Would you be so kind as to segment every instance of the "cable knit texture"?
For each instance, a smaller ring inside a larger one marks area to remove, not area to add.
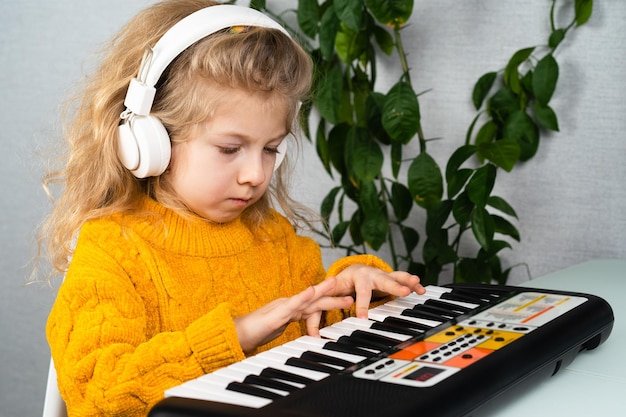
[[[331,266],[327,275],[324,269],[319,248],[313,240],[296,235],[293,226],[276,211],[256,234],[238,220],[220,225],[182,217],[147,198],[138,213],[116,215],[86,223],[81,230],[72,261],[48,320],[47,335],[58,376],[59,387],[70,416],[145,416],[167,389],[245,358],[238,341],[233,318],[248,313],[278,298],[291,296],[356,262],[391,270],[385,262],[371,255],[360,255],[341,259]],[[267,350],[305,334],[304,323],[291,323],[280,337],[258,350]],[[343,319],[350,312],[328,312],[326,321],[331,322]]]

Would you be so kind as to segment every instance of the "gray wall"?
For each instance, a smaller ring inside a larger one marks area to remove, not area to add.
[[[50,206],[39,184],[45,155],[59,138],[57,125],[60,100],[92,63],[90,54],[139,8],[151,2],[146,0],[132,2],[120,0],[97,1],[61,0],[54,2],[5,0],[0,3],[0,118],[2,126],[0,141],[4,150],[0,154],[0,277],[3,288],[0,294],[0,416],[36,416],[41,412],[49,355],[44,335],[45,319],[56,291],[41,285],[24,286],[35,250],[33,232]],[[626,56],[624,52],[626,3],[615,0],[595,3],[594,17],[557,53],[562,75],[553,105],[560,118],[561,133],[544,136],[538,158],[510,174],[500,174],[497,192],[514,206],[520,216],[519,227],[523,241],[506,254],[505,264],[527,263],[531,276],[538,276],[593,258],[626,258],[626,221],[625,206],[626,106],[623,99]],[[515,50],[545,42],[548,31],[548,1],[527,2],[494,0],[416,1],[413,19],[405,34],[416,90],[433,90],[420,98],[426,136],[444,138],[429,147],[443,167],[451,150],[460,144],[474,115],[469,101],[472,84],[486,71],[502,68]],[[298,199],[316,209],[332,183],[323,172],[312,148],[306,146],[300,156],[296,179]],[[390,64],[379,79],[383,91],[397,80],[398,72]],[[529,279],[525,269],[516,269],[511,281],[519,282]],[[296,1],[269,1],[269,5],[294,5]],[[326,250],[327,263],[339,255]]]

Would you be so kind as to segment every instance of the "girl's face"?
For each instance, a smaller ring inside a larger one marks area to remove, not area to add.
[[[185,141],[173,143],[171,163],[167,179],[180,199],[198,215],[212,222],[223,223],[234,220],[246,209],[259,200],[266,191],[272,176],[278,146],[287,134],[286,127],[287,110],[280,100],[272,100],[262,94],[253,94],[234,90],[226,96],[210,119],[196,126]]]

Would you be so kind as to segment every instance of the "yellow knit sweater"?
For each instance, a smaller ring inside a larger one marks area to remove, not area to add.
[[[291,296],[354,263],[362,263],[390,270],[387,264],[372,255],[348,257],[335,262],[326,274],[322,263],[319,247],[310,239],[296,235],[288,221],[277,213],[255,234],[239,220],[220,225],[183,217],[146,198],[140,214],[116,215],[86,223],[81,230],[73,258],[48,319],[47,335],[58,376],[58,383],[70,416],[98,416],[105,415],[144,416],[169,388],[245,358],[238,341],[233,318],[248,313],[278,298]],[[280,337],[259,349],[264,351],[305,334],[303,323],[291,323]],[[341,312],[328,312],[327,321],[336,321],[342,318]]]

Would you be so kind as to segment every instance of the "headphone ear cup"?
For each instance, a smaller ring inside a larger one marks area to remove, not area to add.
[[[169,164],[171,156],[171,145],[168,133],[158,118],[151,116],[134,116],[134,117],[118,127],[119,137],[118,154],[122,164],[134,174],[138,178],[144,178],[161,175],[167,168]]]
[[[287,150],[287,138],[284,138],[278,146],[275,160],[274,171],[276,171],[284,160]]]

